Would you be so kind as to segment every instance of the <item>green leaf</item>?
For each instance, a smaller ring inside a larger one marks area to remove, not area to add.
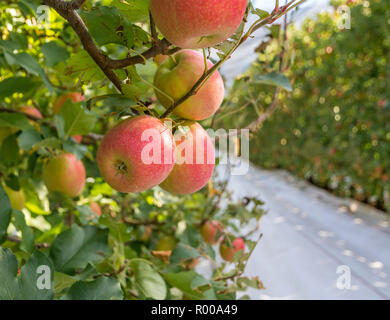
[[[288,79],[285,75],[274,72],[268,73],[270,74],[260,76],[256,78],[256,82],[259,83],[275,86],[278,86],[283,88],[291,92],[293,88],[292,87]]]
[[[110,231],[110,235],[115,239],[120,242],[126,242],[131,240],[132,236],[131,231],[132,231],[132,227],[125,224],[119,224],[115,221],[106,216],[102,216],[99,220],[100,224],[108,227]],[[96,193],[109,195],[107,194],[113,191],[110,186],[106,184],[95,184],[91,193],[92,194]]]
[[[37,130],[33,129],[28,129],[30,130],[23,131],[21,135],[18,138],[18,143],[20,148],[27,151],[32,149],[33,146],[37,143],[42,140],[40,133]]]
[[[0,47],[13,51],[16,50],[22,50],[27,49],[28,44],[26,35],[25,35],[21,33],[14,32],[10,32],[9,36],[7,40],[1,40],[0,38]]]
[[[50,67],[54,66],[60,62],[64,61],[69,58],[69,53],[66,48],[65,48],[54,41],[45,43],[41,46],[41,50],[45,57],[46,65]]]
[[[95,8],[88,12],[83,12],[83,15],[86,20],[87,25],[90,32],[97,43],[100,46],[111,43],[124,44],[117,32],[117,30],[121,24],[120,14],[117,8],[104,6],[100,6]]]
[[[11,205],[8,197],[1,184],[0,182],[0,243],[2,243],[6,240],[7,236],[7,230],[10,222],[12,211]]]
[[[1,146],[0,153],[0,162],[7,166],[11,166],[16,164],[21,160],[20,156],[19,149],[16,137],[15,135],[9,135],[3,142]]]
[[[19,191],[20,189],[20,183],[18,177],[14,174],[9,174],[5,180],[6,186],[7,186],[12,189],[16,191]]]
[[[28,92],[36,90],[36,89],[40,84],[35,80],[31,78],[23,77],[12,77],[5,79],[2,81],[0,81],[0,98],[4,98],[12,95],[15,93],[28,93]]]
[[[79,213],[79,218],[80,222],[82,225],[86,225],[92,221],[97,222],[97,220],[98,216],[94,213],[89,205],[85,205],[81,206],[78,206],[76,207]]]
[[[27,118],[24,114],[16,113],[9,113],[1,112],[0,115],[0,126],[3,126],[15,128],[23,130],[28,130],[33,129]]]
[[[105,277],[101,277],[93,281],[79,281],[73,284],[66,295],[61,299],[68,300],[123,300],[123,293],[118,279]]]
[[[72,227],[59,235],[54,241],[51,248],[50,255],[52,257],[56,270],[65,273],[72,274],[77,270],[84,269],[88,263],[97,263],[101,262],[109,251],[107,243],[108,241],[108,230],[103,230],[92,226],[80,227],[74,224]]]
[[[18,279],[17,278],[18,267],[17,260],[15,256],[10,249],[1,247],[0,248],[0,300],[16,300],[21,299]]]
[[[93,115],[80,104],[79,103],[75,104],[75,103],[66,102],[61,109],[61,115],[63,116],[65,123],[65,130],[66,136],[81,135],[90,133],[93,129],[97,118]]]
[[[140,87],[139,89],[136,85],[128,84],[123,84],[122,87],[123,92],[126,97],[131,99],[138,100],[139,100],[142,93]]]
[[[192,299],[204,299],[204,295],[196,291],[191,288],[191,284],[193,280],[198,274],[194,271],[191,270],[191,271],[175,273],[168,273],[163,276],[170,285],[179,289],[185,294]]]
[[[15,224],[18,229],[22,232],[22,241],[20,245],[20,248],[24,251],[28,253],[32,253],[35,248],[34,236],[32,231],[30,227],[27,226],[24,215],[21,211],[15,210],[14,209]]]
[[[176,264],[184,261],[186,260],[199,258],[200,254],[198,250],[190,246],[180,243],[173,249],[170,259],[171,264]]]
[[[10,65],[19,65],[23,68],[28,72],[34,75],[39,76],[40,76],[43,81],[48,89],[53,92],[53,88],[48,79],[43,69],[35,59],[34,57],[33,57],[29,54],[25,52],[14,54],[9,51],[5,50],[4,53],[5,57],[7,61]]]
[[[149,14],[148,12],[149,0],[112,0],[110,4],[115,7],[119,9],[120,13],[128,19],[128,21],[133,22],[139,22],[144,21],[148,18]]]
[[[65,121],[62,115],[55,115],[54,118],[54,124],[56,128],[58,135],[60,138],[64,138],[66,134],[65,133]]]
[[[256,10],[252,10],[252,14],[256,14],[259,18],[263,19],[269,16],[269,13],[267,11],[259,9],[259,8],[254,9]]]
[[[72,55],[70,58],[63,62],[58,65],[59,72],[65,76],[70,77],[72,81],[78,78],[86,82],[95,81],[99,81],[105,79],[105,74],[97,65],[94,61],[85,50],[82,50],[77,53]]]
[[[164,280],[158,272],[154,270],[150,264],[139,259],[131,261],[131,266],[134,270],[135,281],[138,288],[141,292],[146,298],[151,298],[157,300],[161,300],[165,299],[167,293],[167,289],[166,284]]]
[[[206,285],[210,285],[210,281],[208,280],[203,276],[199,274],[195,274],[197,275],[192,279],[190,287],[193,289],[201,287]]]
[[[54,295],[54,269],[52,261],[43,253],[37,250],[30,256],[30,258],[26,263],[21,269],[21,274],[19,280],[22,299],[29,300],[49,300],[53,299]]]
[[[66,274],[58,272],[54,272],[54,283],[55,299],[59,298],[60,294],[66,289],[70,288],[77,280],[70,276]]]
[[[88,147],[85,145],[79,144],[75,142],[67,140],[65,141],[63,141],[63,145],[64,149],[66,152],[74,154],[78,160],[83,158],[85,154],[88,150]]]
[[[34,144],[34,147],[42,148],[55,149],[60,149],[61,147],[61,142],[58,138],[54,137],[49,137],[51,138],[44,139]]]

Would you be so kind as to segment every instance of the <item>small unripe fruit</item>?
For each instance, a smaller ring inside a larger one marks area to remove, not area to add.
[[[225,261],[232,262],[234,257],[235,253],[241,250],[244,251],[245,247],[245,243],[243,239],[241,238],[237,238],[233,241],[232,246],[231,246],[229,242],[226,240],[222,241],[220,245],[220,254],[221,256]]]
[[[11,204],[11,207],[16,210],[21,210],[24,208],[25,202],[25,196],[23,190],[21,189],[18,191],[16,191],[12,189],[7,186],[4,186],[4,189],[8,196]]]
[[[207,244],[213,245],[217,243],[220,238],[221,237],[223,228],[220,222],[216,221],[207,221],[200,227],[200,232],[204,240]]]
[[[177,241],[175,237],[171,236],[163,236],[158,242],[156,246],[156,251],[171,251],[176,247]]]
[[[165,180],[171,171],[174,165],[174,153],[175,147],[173,137],[169,128],[159,119],[149,116],[137,116],[123,121],[110,130],[105,136],[99,148],[97,155],[97,163],[102,176],[112,187],[118,191],[127,193],[144,191],[153,187]]]
[[[50,159],[45,164],[43,170],[43,179],[49,191],[59,192],[71,197],[75,197],[80,195],[85,185],[86,179],[86,174],[84,166],[81,160],[77,160],[73,154],[65,153]]]

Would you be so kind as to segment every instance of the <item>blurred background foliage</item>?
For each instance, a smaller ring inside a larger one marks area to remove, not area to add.
[[[279,108],[270,119],[262,124],[251,140],[251,160],[264,168],[283,168],[341,196],[354,198],[390,212],[390,14],[390,1],[332,1],[336,12],[323,12],[313,19],[307,19],[302,25],[289,27],[286,74],[291,81],[294,89],[291,94],[284,91],[278,94]],[[272,100],[274,89],[260,80],[261,75],[279,69],[278,53],[282,51],[277,40],[272,40],[267,46],[262,45],[258,47],[259,54],[257,60],[250,69],[236,80],[219,118],[228,128],[244,127],[265,110]],[[336,7],[346,3],[350,5],[352,29],[340,30],[338,26],[340,19]]]

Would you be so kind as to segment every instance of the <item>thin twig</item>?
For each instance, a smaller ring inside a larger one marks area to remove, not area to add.
[[[8,236],[7,239],[8,241],[17,243],[21,243],[22,241],[22,239],[18,237],[14,236]],[[42,249],[44,248],[48,248],[52,245],[49,243],[37,243],[35,244],[36,248]]]
[[[157,225],[162,225],[166,224],[164,222],[160,222],[156,220],[150,220],[140,221],[134,220],[127,218],[123,218],[122,221],[123,222],[130,225],[137,226]]]

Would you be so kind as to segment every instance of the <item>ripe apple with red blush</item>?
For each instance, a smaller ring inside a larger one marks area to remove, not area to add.
[[[176,145],[176,163],[169,175],[160,185],[161,188],[175,195],[182,195],[195,193],[204,187],[211,178],[214,171],[215,163],[215,150],[213,142],[207,132],[196,122],[191,125],[183,128],[184,132],[176,131],[175,135]]]
[[[154,77],[155,92],[158,99],[165,108],[169,108],[172,104],[170,97],[175,101],[177,101],[187,94],[199,79],[205,73],[205,64],[203,55],[197,51],[189,50],[183,50],[168,58],[160,64]],[[193,120],[203,120],[208,118],[215,114],[223,102],[225,90],[224,89],[224,83],[222,78],[217,70],[202,86],[195,95],[190,97],[176,108],[173,113],[182,118]],[[209,70],[213,65],[211,61],[207,61]]]
[[[227,39],[236,32],[243,19],[247,4],[247,0],[209,0],[205,1],[195,0],[150,0],[149,5],[151,13],[158,28],[166,39],[178,47],[185,49],[191,49],[211,47]]]
[[[126,193],[139,192],[144,191],[158,185],[166,179],[174,166],[175,147],[173,137],[170,129],[160,120],[151,116],[142,115],[134,117],[124,120],[118,124],[107,133],[103,139],[97,153],[97,163],[102,176],[115,190]]]
[[[59,192],[71,197],[75,197],[80,195],[85,185],[86,179],[86,172],[83,164],[81,160],[77,160],[73,154],[67,153],[63,153],[50,159],[44,164],[43,171],[43,180],[48,190],[54,192]]]

